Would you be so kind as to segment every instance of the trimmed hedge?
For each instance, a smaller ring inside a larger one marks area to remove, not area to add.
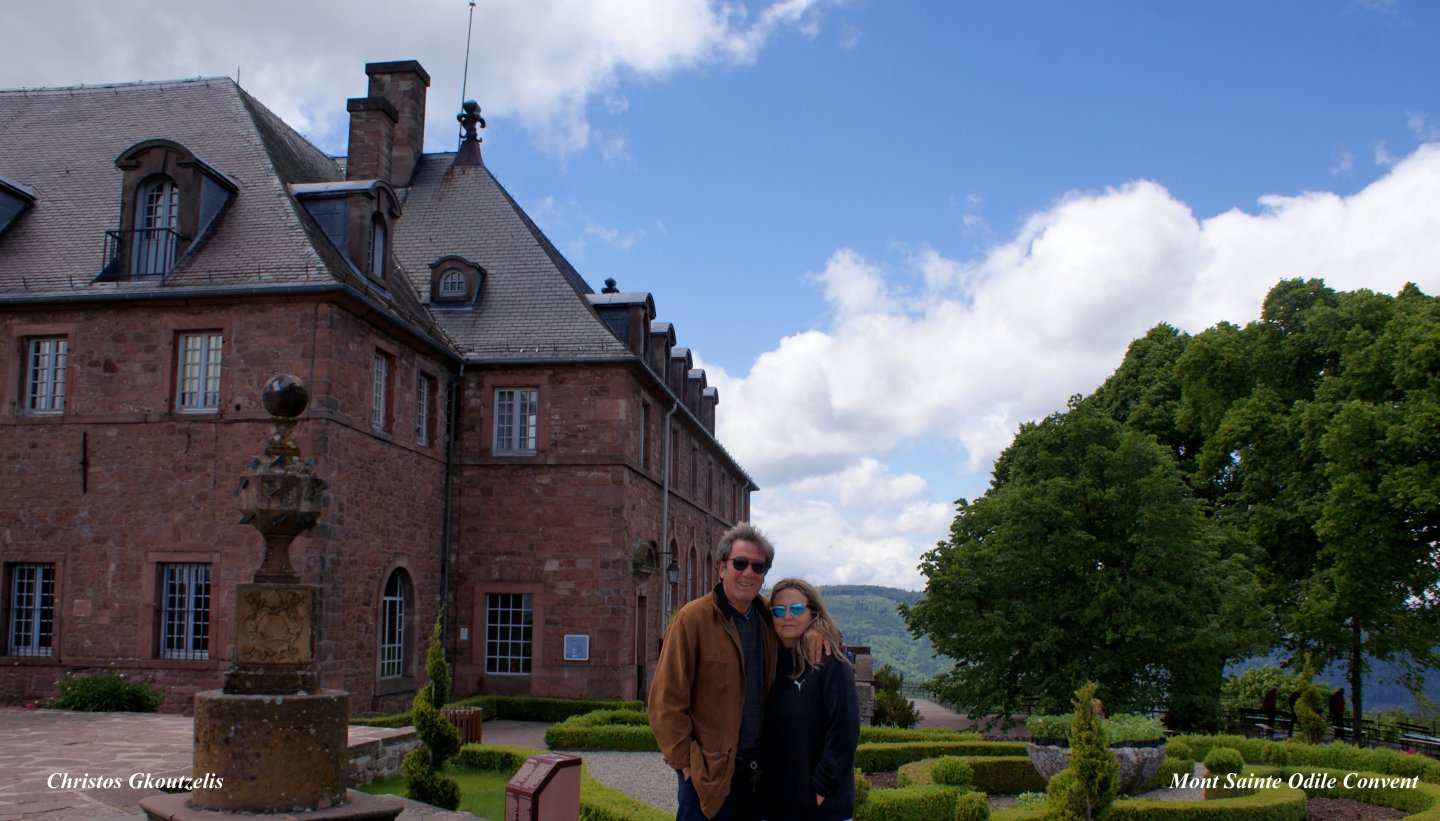
[[[1202,760],[1214,747],[1230,747],[1239,751],[1246,762],[1254,764],[1266,763],[1267,748],[1284,747],[1284,752],[1269,752],[1272,759],[1284,755],[1290,765],[1404,776],[1417,776],[1424,782],[1440,785],[1440,761],[1419,755],[1410,755],[1387,748],[1357,748],[1344,742],[1319,745],[1293,741],[1279,742],[1233,735],[1185,735],[1176,739],[1184,742],[1196,760]]]
[[[479,771],[498,771],[515,773],[532,755],[538,754],[545,751],[525,747],[478,744],[469,744],[463,746],[451,761],[454,767]]]
[[[1166,754],[1157,773],[1141,785],[1136,791],[1141,793],[1164,788],[1169,788],[1175,775],[1188,777],[1194,774],[1194,761],[1176,757]],[[1167,743],[1167,753],[1169,752]]]
[[[965,761],[969,764],[974,774],[972,783],[975,789],[993,795],[1013,795],[1025,792],[1044,792],[1047,780],[1037,772],[1027,756],[987,756],[983,757],[966,757]]]
[[[984,794],[971,792],[960,796],[955,817],[956,821],[988,821],[990,816],[990,809],[989,804]]]
[[[1239,751],[1229,747],[1215,747],[1208,752],[1203,760],[1207,773],[1219,775],[1238,773],[1244,768],[1245,762]]]
[[[856,766],[866,772],[887,772],[897,770],[901,765],[924,759],[950,755],[965,757],[1011,756],[1025,755],[1025,745],[1021,742],[947,741],[922,741],[902,743],[861,743],[856,752]]]
[[[1317,774],[1332,777],[1336,783],[1332,786],[1312,785],[1303,789],[1311,797],[1357,800],[1364,803],[1396,809],[1410,814],[1405,821],[1440,821],[1440,786],[1421,782],[1414,788],[1345,786],[1345,777],[1380,778],[1412,777],[1380,773],[1359,772],[1340,769],[1293,767],[1253,767],[1245,769],[1245,775],[1272,776],[1287,781],[1292,775],[1311,776]]]
[[[562,722],[550,726],[545,732],[545,743],[551,750],[586,750],[639,751],[658,752],[658,745],[649,726],[612,725],[600,726],[570,726]]]
[[[894,789],[871,789],[865,803],[857,806],[853,817],[854,821],[931,821],[955,818],[962,791],[956,788],[925,784],[918,784]]]
[[[979,733],[938,728],[914,728],[908,729],[891,726],[880,726],[862,725],[860,729],[859,743],[896,743],[926,741],[979,741],[983,740]]]
[[[578,715],[600,710],[622,710],[643,712],[643,704],[637,701],[593,700],[581,700],[511,696],[478,695],[451,702],[446,706],[478,706],[482,708],[485,720],[498,719],[530,721],[557,722]],[[350,723],[363,726],[396,727],[412,726],[411,712],[351,719]]]
[[[1163,819],[1175,821],[1306,821],[1306,793],[1302,790],[1283,787],[1258,791],[1252,795],[1238,797],[1210,799],[1203,801],[1181,801],[1146,799],[1131,799],[1119,800],[1110,805],[1106,821],[1159,821]]]

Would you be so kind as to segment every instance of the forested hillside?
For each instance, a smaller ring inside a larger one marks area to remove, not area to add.
[[[919,683],[940,672],[951,669],[953,663],[949,658],[936,657],[930,640],[913,638],[896,609],[899,604],[913,604],[923,596],[918,592],[875,586],[821,586],[821,590],[827,606],[842,629],[846,643],[870,646],[875,667],[886,663],[903,674],[907,683]]]

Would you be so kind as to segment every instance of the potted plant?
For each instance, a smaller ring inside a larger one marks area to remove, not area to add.
[[[1109,749],[1120,768],[1119,791],[1128,793],[1147,781],[1159,770],[1164,758],[1164,728],[1158,719],[1141,715],[1125,714],[1101,719]],[[1072,715],[1031,715],[1026,721],[1027,731],[1032,739],[1026,746],[1031,763],[1047,780],[1068,766]]]

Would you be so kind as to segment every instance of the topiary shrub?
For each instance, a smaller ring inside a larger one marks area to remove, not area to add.
[[[126,680],[122,675],[107,672],[99,675],[85,677],[68,675],[58,683],[59,694],[48,703],[54,709],[90,712],[155,712],[164,701],[164,695],[143,682]]]
[[[1167,755],[1163,760],[1156,774],[1142,784],[1134,792],[1142,793],[1158,789],[1169,788],[1175,782],[1175,775],[1186,779],[1194,774],[1194,762],[1189,759],[1183,759]]]
[[[869,781],[861,770],[857,768],[854,770],[855,794],[854,804],[857,809],[867,801],[871,787]]]
[[[1280,743],[1275,743],[1265,746],[1261,751],[1261,763],[1272,766],[1286,766],[1291,763],[1290,749],[1286,744]]]
[[[441,716],[437,705],[444,705],[449,699],[451,680],[441,639],[443,609],[437,616],[427,655],[428,684],[417,691],[412,707],[415,729],[421,745],[402,758],[402,772],[406,781],[408,798],[453,811],[459,808],[460,791],[458,783],[440,773],[446,761],[460,749],[460,737],[457,728]]]
[[[971,787],[974,780],[974,772],[970,765],[962,758],[951,756],[947,756],[936,760],[932,768],[931,772],[934,783],[950,786],[963,787]]]
[[[1298,731],[1304,741],[1314,744],[1319,744],[1328,731],[1328,724],[1324,714],[1325,704],[1324,696],[1312,680],[1315,673],[1315,666],[1311,656],[1307,652],[1296,691],[1299,695],[1294,706]]]
[[[1093,821],[1109,807],[1118,791],[1119,767],[1109,750],[1104,727],[1095,708],[1097,684],[1089,681],[1076,692],[1070,730],[1070,755],[1068,767],[1052,778],[1047,792],[1051,799],[1050,803],[1060,819]]]
[[[958,801],[962,794],[953,788],[936,785],[919,784],[897,789],[879,789],[871,790],[865,803],[857,806],[853,817],[854,821],[931,821],[954,818]]]
[[[1205,756],[1204,763],[1207,771],[1212,775],[1238,773],[1244,766],[1244,761],[1241,753],[1237,750],[1225,747],[1218,747],[1213,749]]]
[[[960,796],[957,804],[955,817],[956,821],[988,821],[990,814],[989,802],[984,794],[972,792]]]
[[[1166,740],[1166,758],[1172,757],[1182,759],[1196,760],[1197,756],[1195,750],[1192,746],[1189,741],[1182,737],[1173,737]]]

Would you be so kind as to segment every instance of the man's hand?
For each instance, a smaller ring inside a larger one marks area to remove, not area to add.
[[[816,794],[816,803],[817,807],[822,805],[826,797]]]
[[[802,638],[805,644],[804,651],[807,659],[811,665],[818,668],[822,660],[822,655],[833,655],[837,649],[832,647],[828,641],[816,631],[807,629]]]

